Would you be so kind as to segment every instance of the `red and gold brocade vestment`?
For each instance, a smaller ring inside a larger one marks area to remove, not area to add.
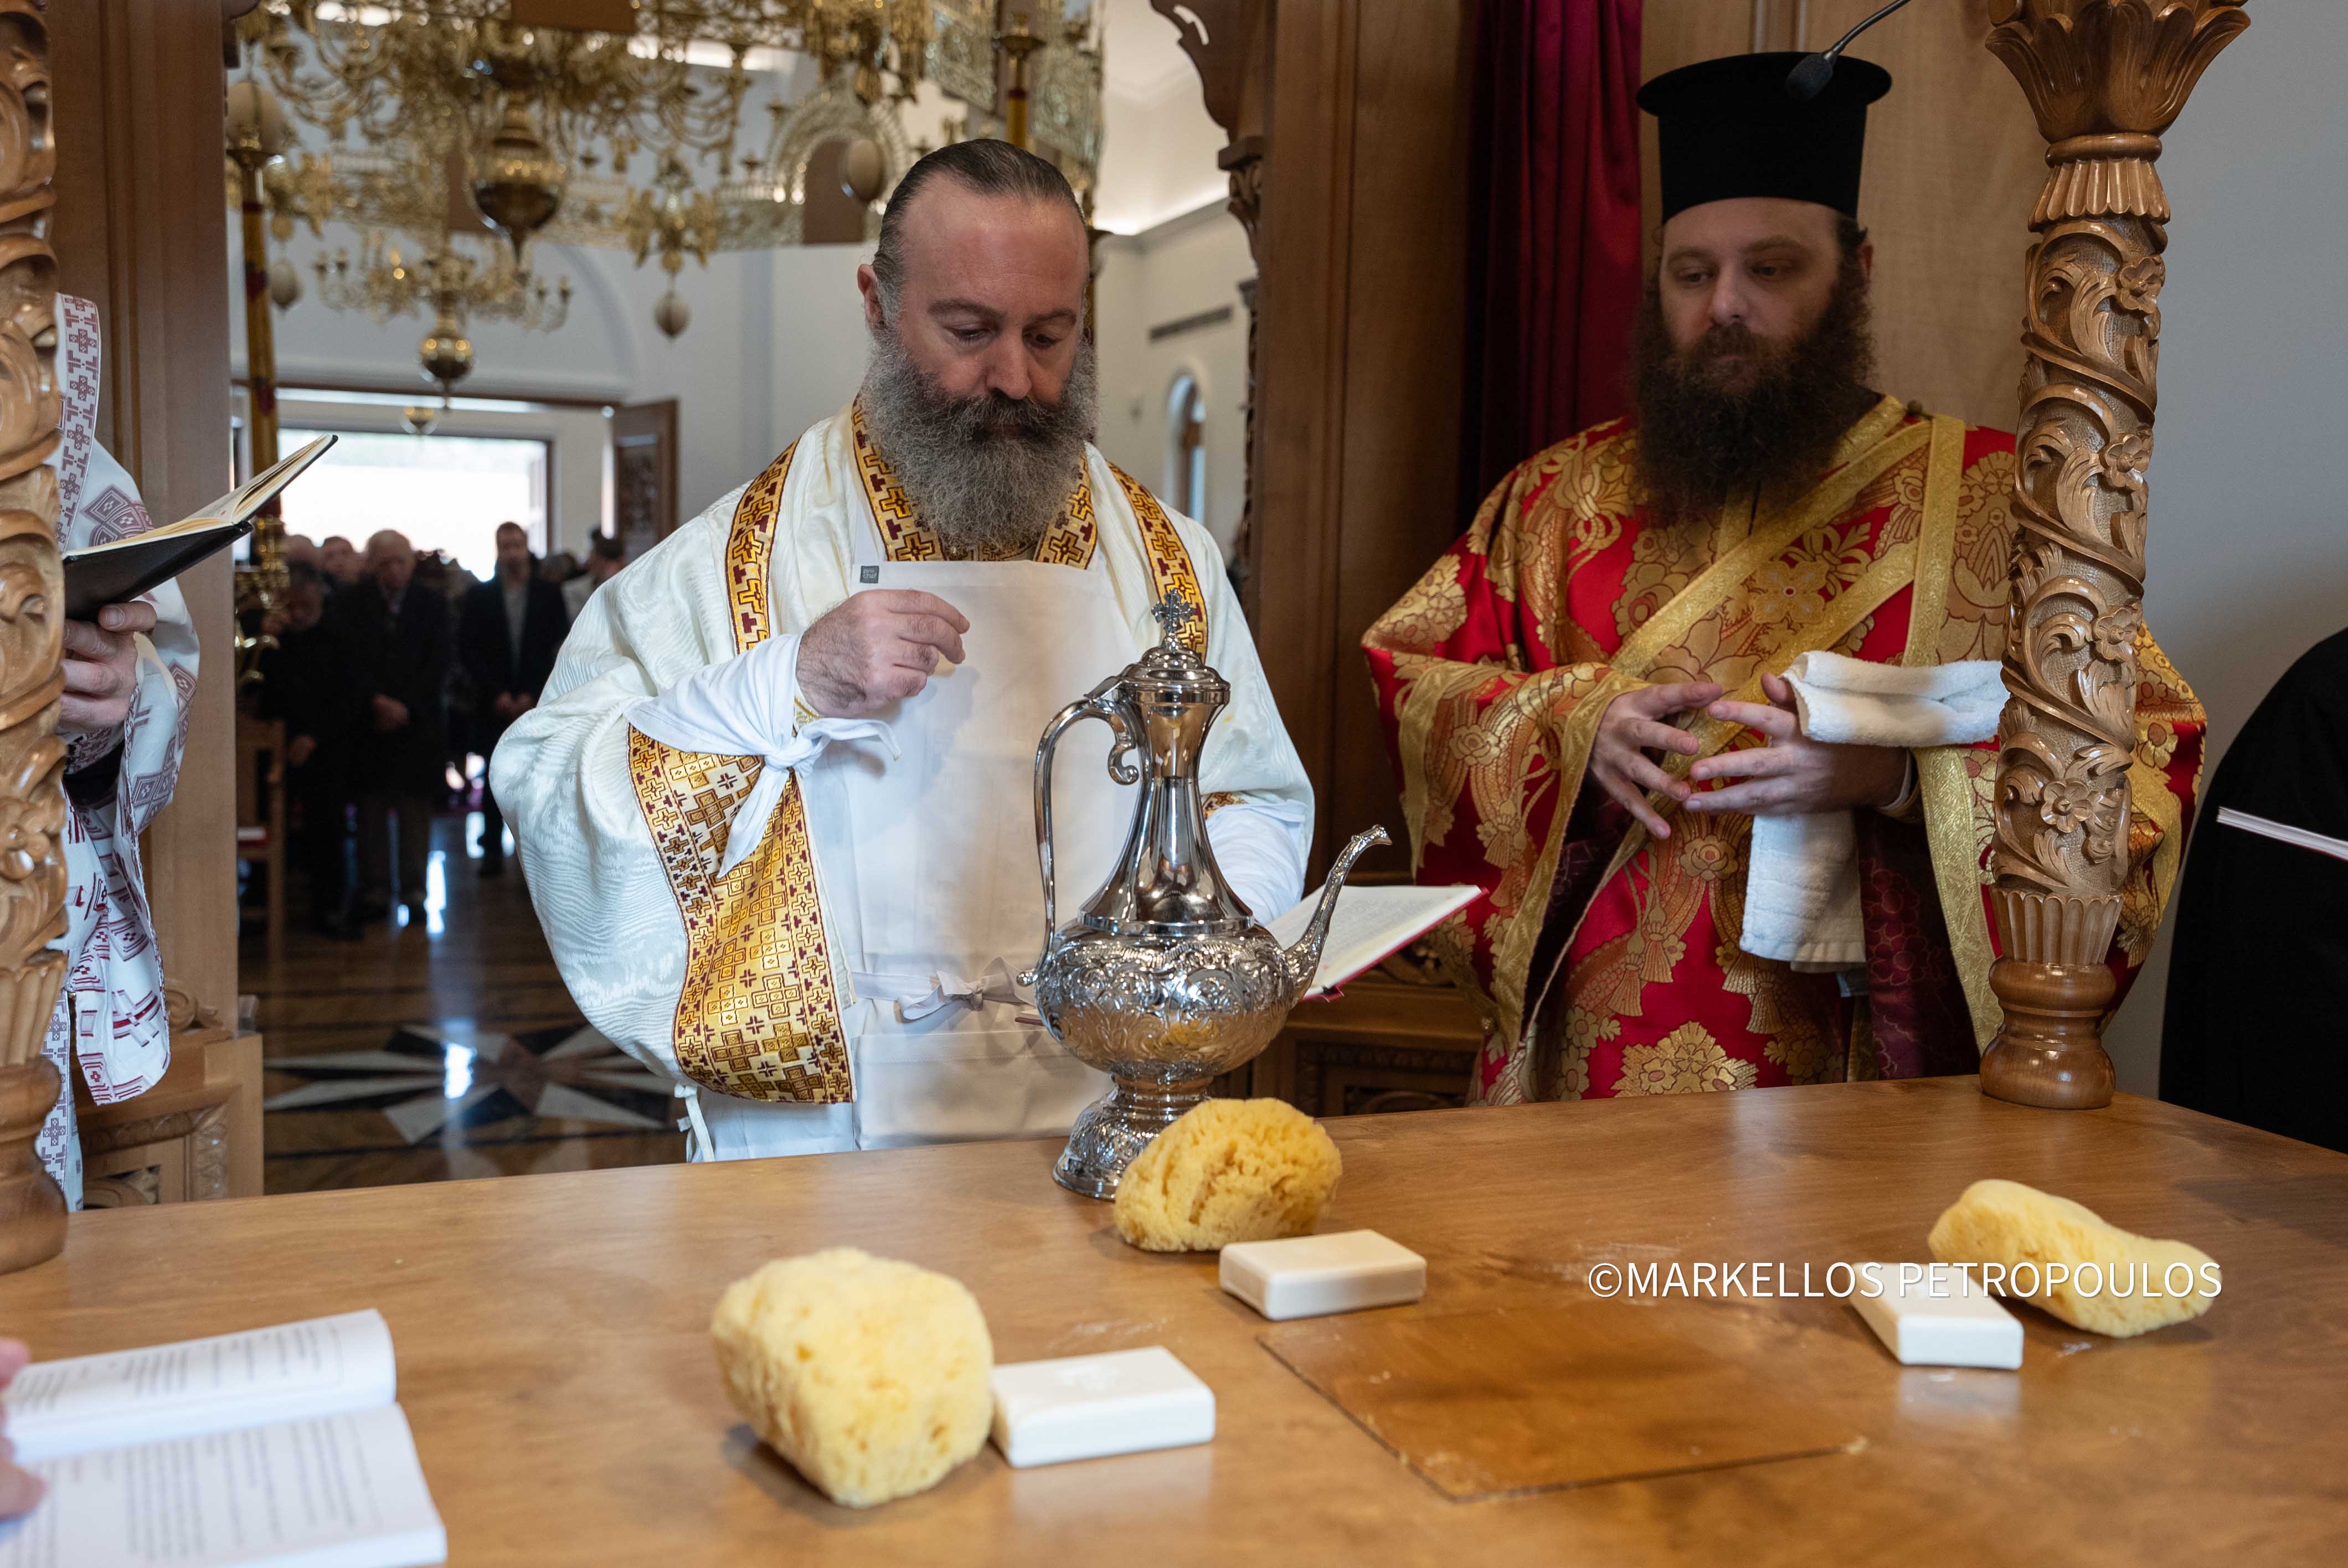
[[[1815,649],[1907,666],[2003,656],[2013,531],[2013,441],[2007,435],[1914,413],[1886,397],[1847,432],[1824,478],[1790,503],[1735,501],[1711,525],[1664,527],[1643,516],[1631,495],[1634,430],[1624,421],[1595,426],[1519,466],[1488,497],[1469,531],[1365,637],[1421,881],[1479,885],[1485,895],[1430,940],[1477,1003],[1487,1031],[1470,1091],[1478,1102],[1686,1091],[1972,1071],[1999,1019],[1986,977],[1995,950],[1984,885],[1996,744],[1919,751],[1916,802],[1900,816],[1858,812],[1865,975],[1804,972],[1740,948],[1751,817],[1684,813],[1658,798],[1673,833],[1655,842],[1584,773],[1600,716],[1616,695],[1643,685],[1714,680],[1737,700],[1760,701],[1759,677]],[[2174,884],[2201,762],[2204,713],[2178,673],[2143,630],[2123,916],[2108,958],[2125,993]],[[1704,754],[1760,738],[1698,715]]]

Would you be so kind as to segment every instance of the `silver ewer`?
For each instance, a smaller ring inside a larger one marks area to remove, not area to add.
[[[1125,1169],[1154,1135],[1203,1098],[1210,1081],[1253,1059],[1272,1041],[1313,979],[1340,888],[1358,856],[1388,837],[1376,826],[1354,836],[1336,860],[1306,933],[1285,949],[1226,885],[1209,845],[1197,763],[1210,728],[1231,696],[1228,682],[1178,641],[1177,631],[1196,611],[1171,596],[1156,609],[1161,641],[1133,664],[1057,713],[1042,734],[1035,761],[1035,815],[1045,923],[1044,952],[1028,975],[1044,1026],[1079,1060],[1112,1076],[1112,1091],[1080,1114],[1054,1173],[1060,1184],[1098,1199],[1111,1197]],[[1143,783],[1129,835],[1115,870],[1073,921],[1056,926],[1050,782],[1056,745],[1066,728],[1088,717],[1105,721],[1116,734],[1107,766],[1117,784]]]

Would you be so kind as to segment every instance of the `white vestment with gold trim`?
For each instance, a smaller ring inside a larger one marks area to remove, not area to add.
[[[1170,592],[1204,613],[1186,633],[1233,691],[1200,763],[1214,846],[1235,888],[1267,919],[1299,897],[1313,800],[1210,535],[1164,508],[1088,446],[1084,477],[1033,561],[945,565],[850,408],[811,429],[758,478],[685,525],[593,595],[572,630],[540,705],[510,728],[492,762],[493,785],[516,834],[537,910],[570,991],[595,1028],[677,1083],[692,1108],[697,1155],[718,1157],[1056,1132],[1106,1084],[1032,1024],[1011,977],[1041,946],[1043,907],[1033,863],[1032,794],[1004,761],[1041,733],[992,737],[986,766],[918,753],[956,732],[892,711],[877,726],[815,721],[791,700],[798,633],[860,588],[923,585],[1022,617],[1014,638],[974,623],[968,669],[943,671],[918,703],[953,686],[999,689],[1004,651],[1036,655],[1054,705],[1078,698],[1159,639],[1151,609]],[[1080,725],[1055,772],[1061,809],[1097,825],[1122,806],[1102,797],[1106,730]],[[908,952],[904,932],[933,929],[937,900],[955,895],[957,878],[978,878],[979,932],[937,931],[928,951]],[[895,824],[923,819],[922,790],[957,836],[906,846]],[[1059,918],[1073,916],[1105,868],[1097,848],[1088,868],[1059,881]],[[914,806],[877,821],[870,806],[882,796]],[[901,771],[919,765],[924,784],[908,794]],[[1037,712],[1035,695],[998,712]]]

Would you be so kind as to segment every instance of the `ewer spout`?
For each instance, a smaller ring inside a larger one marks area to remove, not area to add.
[[[1355,861],[1370,848],[1392,842],[1384,828],[1375,825],[1354,835],[1337,857],[1323,886],[1319,903],[1304,933],[1282,955],[1296,996],[1302,996],[1310,987],[1319,964],[1330,925],[1342,888]]]

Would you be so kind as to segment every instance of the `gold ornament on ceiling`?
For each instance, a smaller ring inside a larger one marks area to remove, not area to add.
[[[532,277],[502,251],[489,247],[485,254],[468,253],[446,235],[438,247],[410,261],[381,230],[368,230],[355,270],[346,251],[337,251],[331,261],[323,251],[314,261],[320,300],[333,310],[363,312],[380,325],[391,316],[420,310],[433,316],[433,326],[418,351],[425,371],[448,392],[471,370],[472,350],[465,333],[468,323],[477,319],[510,321],[526,330],[553,331],[566,321],[572,290],[566,277],[551,292],[544,280]],[[282,256],[272,263],[273,298],[278,266],[292,270]]]

